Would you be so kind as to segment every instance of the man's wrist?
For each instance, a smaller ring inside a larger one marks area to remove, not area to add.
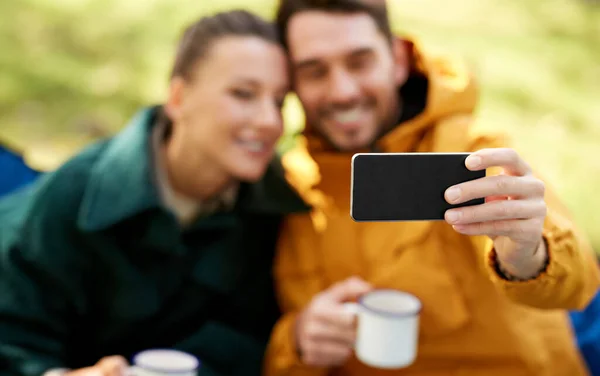
[[[528,263],[521,263],[518,268],[513,265],[503,264],[500,259],[496,258],[497,273],[503,278],[510,281],[525,281],[535,279],[546,270],[549,262],[549,258],[545,239],[542,238],[536,249],[530,258]]]

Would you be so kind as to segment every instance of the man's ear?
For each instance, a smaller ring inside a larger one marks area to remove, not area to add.
[[[169,87],[168,96],[164,108],[166,113],[171,120],[175,121],[181,117],[185,87],[185,82],[183,78],[179,77],[175,77],[171,79]]]
[[[392,48],[393,56],[395,64],[394,77],[397,86],[402,86],[407,80],[410,73],[411,66],[409,48],[409,44],[403,39],[399,37],[395,37],[392,41]]]

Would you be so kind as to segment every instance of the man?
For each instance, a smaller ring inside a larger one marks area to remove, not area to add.
[[[290,179],[316,209],[309,215],[290,215],[283,228],[276,270],[280,301],[286,313],[272,333],[265,371],[267,375],[485,375],[584,375],[586,371],[575,346],[565,309],[582,309],[598,289],[599,277],[589,245],[580,237],[557,200],[533,174],[528,164],[497,136],[475,133],[471,128],[477,93],[465,67],[456,59],[432,56],[416,43],[394,37],[389,28],[385,7],[375,1],[341,0],[283,0],[276,17],[293,66],[295,90],[305,110],[306,124],[302,144],[284,157]],[[475,151],[465,162],[470,170],[488,169],[488,177],[451,187],[444,193],[447,201],[454,204],[485,196],[483,205],[446,211],[446,222],[354,223],[349,216],[351,156],[357,151],[402,152],[456,152]],[[388,287],[410,292],[422,300],[418,357],[413,366],[394,372],[371,369],[351,356],[355,334],[353,317],[341,305],[375,287]]]

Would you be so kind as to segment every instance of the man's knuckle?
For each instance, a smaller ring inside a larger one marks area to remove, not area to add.
[[[534,184],[535,189],[534,191],[538,196],[542,196],[543,197],[545,195],[546,187],[544,182],[538,179],[536,179],[536,181]]]
[[[327,310],[329,300],[326,296],[324,296],[315,301],[314,301],[310,308],[308,312],[309,317],[313,318],[317,317],[321,317]]]
[[[306,324],[304,332],[305,336],[308,341],[314,341],[315,339],[318,335],[319,331],[317,325],[312,321]]]
[[[497,218],[502,218],[502,219],[506,218],[510,218],[513,214],[513,208],[505,202],[501,202],[495,207],[493,215]]]
[[[504,149],[507,154],[509,161],[513,163],[517,163],[519,161],[520,157],[516,150],[511,148],[508,148]]]
[[[496,189],[500,192],[507,192],[510,187],[510,181],[509,177],[505,176],[498,176],[495,183],[496,187]]]

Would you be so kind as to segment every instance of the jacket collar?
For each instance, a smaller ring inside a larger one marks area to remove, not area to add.
[[[136,114],[123,131],[107,141],[98,158],[92,166],[84,194],[78,218],[78,226],[85,231],[95,231],[105,229],[116,223],[149,209],[160,206],[160,202],[153,175],[153,157],[151,152],[150,135],[154,120],[155,109],[146,108]]]
[[[98,158],[92,166],[78,217],[78,226],[85,231],[99,231],[148,210],[162,207],[158,189],[156,184],[151,139],[152,129],[155,123],[158,107],[151,107],[142,110],[136,114],[123,131],[107,141]],[[262,180],[253,184],[243,184],[237,209],[247,212],[261,214],[283,214],[308,211],[309,207],[287,183],[278,159],[274,159]]]

